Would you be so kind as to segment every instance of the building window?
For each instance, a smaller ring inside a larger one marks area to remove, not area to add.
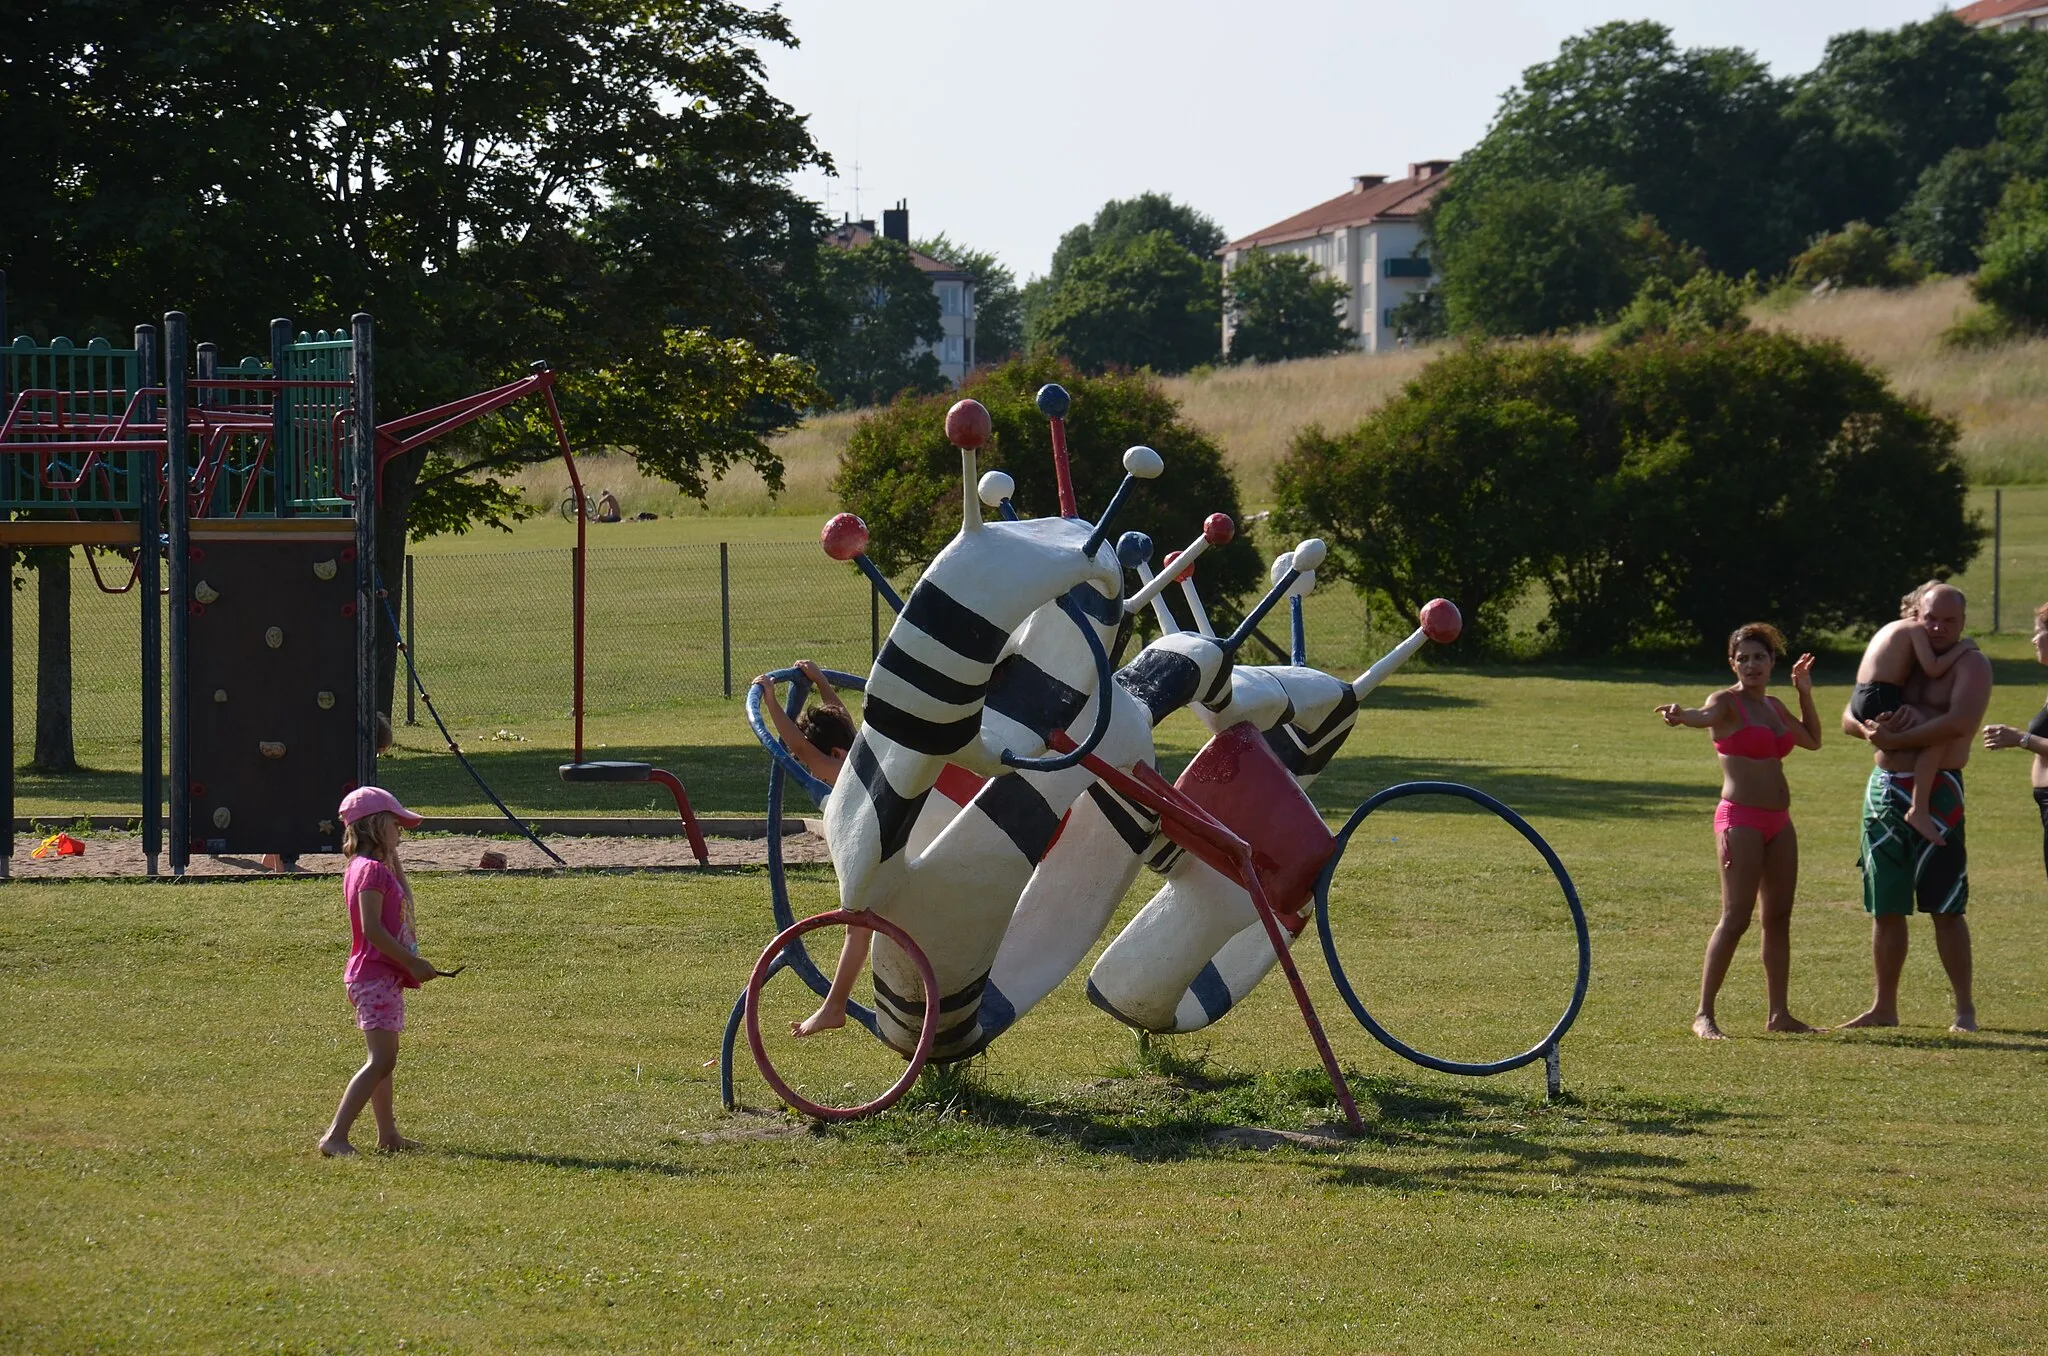
[[[938,290],[942,315],[951,316],[961,314],[962,289],[958,283],[945,283],[940,285]]]
[[[1384,276],[1391,278],[1430,278],[1433,271],[1431,261],[1426,257],[1390,257],[1384,261]]]
[[[1336,261],[1340,264],[1347,262],[1347,248],[1346,233],[1339,233],[1336,237]]]
[[[942,361],[949,363],[961,363],[964,359],[964,350],[963,339],[959,336],[947,336],[943,342],[943,354]]]

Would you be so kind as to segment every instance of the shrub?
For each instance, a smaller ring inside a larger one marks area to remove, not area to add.
[[[1869,287],[1890,288],[1908,286],[1923,279],[1926,271],[1907,249],[1896,244],[1884,230],[1857,220],[1836,233],[1815,238],[1808,249],[1791,260],[1790,279],[1797,287]]]
[[[1657,336],[1684,342],[1717,333],[1741,332],[1750,326],[1746,308],[1757,299],[1758,289],[1754,275],[1738,280],[1704,269],[1677,285],[1664,276],[1651,277],[1606,333],[1606,341],[1613,345],[1625,345]]]
[[[1253,250],[1246,254],[1223,280],[1224,306],[1233,326],[1227,357],[1231,362],[1271,362],[1331,354],[1349,349],[1353,337],[1340,314],[1349,292],[1345,284],[1325,277],[1312,260],[1302,255]]]
[[[1469,651],[1501,647],[1506,608],[1537,582],[1551,604],[1543,627],[1559,650],[1589,654],[1662,643],[1710,646],[1745,616],[1767,616],[1793,632],[1883,619],[1910,583],[1960,569],[1976,553],[1982,532],[1967,515],[1954,425],[1890,390],[1882,377],[1835,345],[1773,332],[1744,332],[1681,343],[1662,338],[1580,354],[1564,343],[1462,349],[1436,360],[1395,399],[1346,435],[1304,429],[1275,473],[1280,522],[1291,529],[1319,528],[1332,544],[1330,572],[1386,594],[1408,615],[1433,593],[1451,597],[1468,617]]]
[[[2048,183],[2024,178],[2012,181],[1988,225],[1979,273],[1972,283],[1972,292],[2012,328],[2037,331],[2048,327]]]
[[[1241,518],[1237,487],[1214,442],[1180,417],[1178,404],[1145,375],[1084,376],[1060,359],[1041,356],[1019,359],[977,375],[957,394],[905,400],[863,418],[844,450],[832,490],[871,529],[871,556],[891,574],[925,564],[956,532],[960,515],[959,454],[943,437],[944,411],[962,394],[979,400],[990,410],[994,436],[979,458],[981,471],[1003,469],[1016,480],[1015,506],[1025,517],[1057,514],[1058,504],[1048,425],[1033,403],[1039,387],[1057,381],[1073,396],[1066,432],[1076,492],[1083,515],[1098,515],[1122,477],[1121,454],[1132,444],[1152,446],[1167,463],[1164,476],[1140,484],[1116,522],[1117,531],[1140,530],[1154,537],[1158,558],[1194,538],[1205,515],[1218,511]],[[1259,555],[1243,532],[1231,544],[1207,554],[1200,568],[1204,599],[1217,616],[1232,615],[1265,581]]]

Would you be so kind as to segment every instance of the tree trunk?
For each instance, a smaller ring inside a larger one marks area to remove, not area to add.
[[[77,770],[73,732],[71,569],[69,548],[51,548],[38,553],[36,710],[33,767],[42,772],[69,773]]]
[[[392,713],[400,663],[391,617],[403,615],[404,562],[407,546],[407,520],[417,478],[426,454],[421,450],[387,463],[383,479],[383,494],[377,513],[374,554],[377,574],[387,597],[375,600],[377,641],[376,702],[379,710],[388,716]]]

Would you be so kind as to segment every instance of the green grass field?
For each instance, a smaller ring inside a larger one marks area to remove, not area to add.
[[[1368,1119],[1360,1141],[1259,1150],[1210,1142],[1233,1125],[1297,1130],[1333,1120],[1330,1090],[1277,976],[1210,1032],[1157,1044],[1149,1060],[1069,982],[963,1076],[930,1081],[880,1121],[780,1138],[759,1076],[741,1072],[742,1116],[721,1111],[711,1068],[725,1010],[769,929],[761,874],[426,878],[418,903],[426,953],[470,970],[417,996],[398,1081],[402,1121],[426,1153],[328,1163],[310,1147],[361,1052],[336,980],[346,936],[333,883],[10,885],[0,937],[0,990],[12,1014],[0,1067],[0,1346],[13,1350],[613,1350],[2025,1351],[2039,1348],[2047,1258],[2048,914],[2024,761],[1986,754],[1970,770],[1980,1035],[1954,1037],[1928,931],[1917,927],[1898,1032],[1767,1038],[1752,941],[1721,1004],[1734,1042],[1707,1046],[1688,1035],[1700,947],[1717,908],[1708,824],[1716,783],[1705,738],[1654,721],[1655,700],[1699,697],[1715,673],[1413,673],[1384,687],[1315,797],[1333,815],[1390,781],[1444,774],[1493,791],[1528,813],[1573,870],[1593,924],[1594,985],[1563,1058],[1568,1100],[1546,1106],[1537,1068],[1475,1083],[1397,1063],[1347,1018],[1312,948],[1298,953]],[[1529,1044],[1564,1000],[1562,911],[1531,855],[1488,820],[1437,811],[1369,821],[1339,878],[1339,942],[1354,979],[1392,1029],[1450,1055],[1481,1056]],[[1789,762],[1805,865],[1795,932],[1794,1008],[1816,1022],[1841,1021],[1867,999],[1867,935],[1853,864],[1859,749],[1837,736]],[[870,1086],[890,1069],[863,1038],[839,1036],[804,1051],[804,1077]],[[2002,644],[1994,718],[2034,708],[2043,675]],[[732,773],[699,782],[719,809],[747,807],[758,768],[721,718]],[[830,906],[830,874],[810,869],[794,885],[799,913]],[[771,1021],[803,1008],[784,978],[771,993]],[[1829,674],[1823,707],[1838,710],[1847,674]]]

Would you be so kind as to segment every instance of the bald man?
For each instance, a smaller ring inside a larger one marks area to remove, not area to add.
[[[1860,722],[1845,708],[1842,727],[1847,734],[1867,740],[1875,750],[1875,765],[1867,785],[1862,825],[1863,901],[1873,920],[1874,999],[1867,1011],[1842,1024],[1846,1027],[1897,1026],[1897,991],[1909,945],[1909,921],[1915,909],[1932,917],[1937,950],[1955,995],[1954,1031],[1975,1031],[1976,1019],[1971,988],[1971,941],[1965,913],[1968,897],[1962,774],[1992,691],[1990,660],[1975,651],[1963,655],[1945,675],[1933,679],[1917,669],[1906,685],[1905,702],[1935,715],[1904,730],[1893,729],[1893,716]],[[1936,653],[1947,653],[1962,637],[1965,596],[1952,586],[1932,581],[1906,597],[1903,612],[1917,614]],[[1928,747],[1941,748],[1940,769],[1931,809],[1947,832],[1941,844],[1929,843],[1905,822],[1911,804],[1913,752]]]

